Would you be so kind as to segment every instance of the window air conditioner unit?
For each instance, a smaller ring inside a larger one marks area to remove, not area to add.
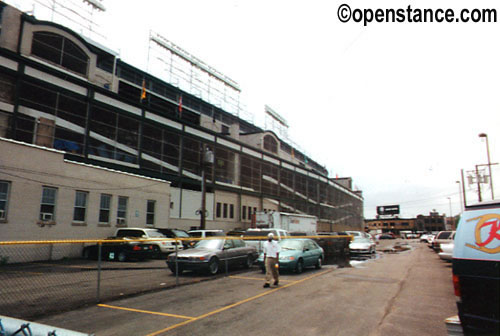
[[[42,221],[49,221],[53,219],[53,214],[51,213],[41,213],[41,217]]]
[[[126,223],[126,219],[124,218],[117,218],[117,225],[124,225]]]

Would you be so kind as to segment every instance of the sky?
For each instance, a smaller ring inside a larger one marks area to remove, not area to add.
[[[101,26],[96,30],[107,40],[102,44],[117,51],[125,62],[147,70],[149,30],[153,30],[237,82],[242,90],[241,97],[258,126],[264,127],[264,104],[268,105],[286,119],[289,125],[289,135],[310,157],[328,169],[331,177],[352,177],[354,188],[363,192],[365,218],[375,218],[377,205],[400,205],[401,217],[413,217],[435,210],[442,214],[457,215],[461,210],[460,180],[462,168],[466,174],[487,161],[487,145],[478,134],[487,133],[491,162],[500,162],[500,2],[494,1],[339,0],[252,0],[140,0],[102,0],[107,12],[94,14],[93,19]],[[338,16],[339,6],[345,3],[353,9],[406,9],[409,5],[414,9],[453,9],[457,14],[463,9],[497,9],[497,23],[385,23],[341,22]],[[495,197],[500,199],[500,164],[492,167]],[[466,197],[469,204],[478,201],[477,189],[466,182]],[[483,200],[491,200],[490,184],[481,184]],[[10,0],[26,9],[29,0]],[[35,17],[43,12],[39,2],[35,7]],[[53,0],[37,0],[50,4]]]

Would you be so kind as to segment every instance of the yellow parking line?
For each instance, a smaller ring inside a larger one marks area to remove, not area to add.
[[[103,304],[98,304],[99,307],[109,308],[113,309],[129,311],[134,312],[149,314],[154,315],[166,316],[170,317],[179,318],[190,320],[196,319],[194,317],[172,314],[156,312],[143,310],[136,309],[123,307],[114,306]]]
[[[240,279],[249,280],[253,280],[264,281],[264,278],[251,277],[233,276],[229,276],[229,278]],[[292,282],[292,280],[283,280],[280,278],[279,282]]]
[[[183,322],[179,323],[158,331],[151,333],[145,336],[154,336],[162,334],[174,329],[205,318],[227,310],[257,299],[275,292],[282,289],[287,288],[311,279],[313,278],[333,271],[332,269],[319,273],[317,273],[303,279],[295,281],[280,287],[275,288],[270,290],[266,290],[258,295],[248,298],[227,306],[221,308],[207,313]]]

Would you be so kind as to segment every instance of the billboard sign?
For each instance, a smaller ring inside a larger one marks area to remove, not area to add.
[[[380,215],[399,215],[400,213],[400,206],[398,205],[389,205],[385,206],[377,206],[377,214]]]

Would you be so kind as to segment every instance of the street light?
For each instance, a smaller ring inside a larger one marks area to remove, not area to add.
[[[456,181],[456,182],[459,186],[459,191],[460,201],[462,213],[464,210],[464,205],[463,207],[464,202],[462,198],[462,188],[461,183],[460,181]]]
[[[492,178],[491,164],[490,159],[489,146],[488,137],[486,133],[480,133],[479,136],[480,138],[484,138],[486,139],[487,155],[488,161],[489,173],[490,177],[489,178],[490,182],[490,186],[492,198],[493,201],[495,199],[494,194]]]

